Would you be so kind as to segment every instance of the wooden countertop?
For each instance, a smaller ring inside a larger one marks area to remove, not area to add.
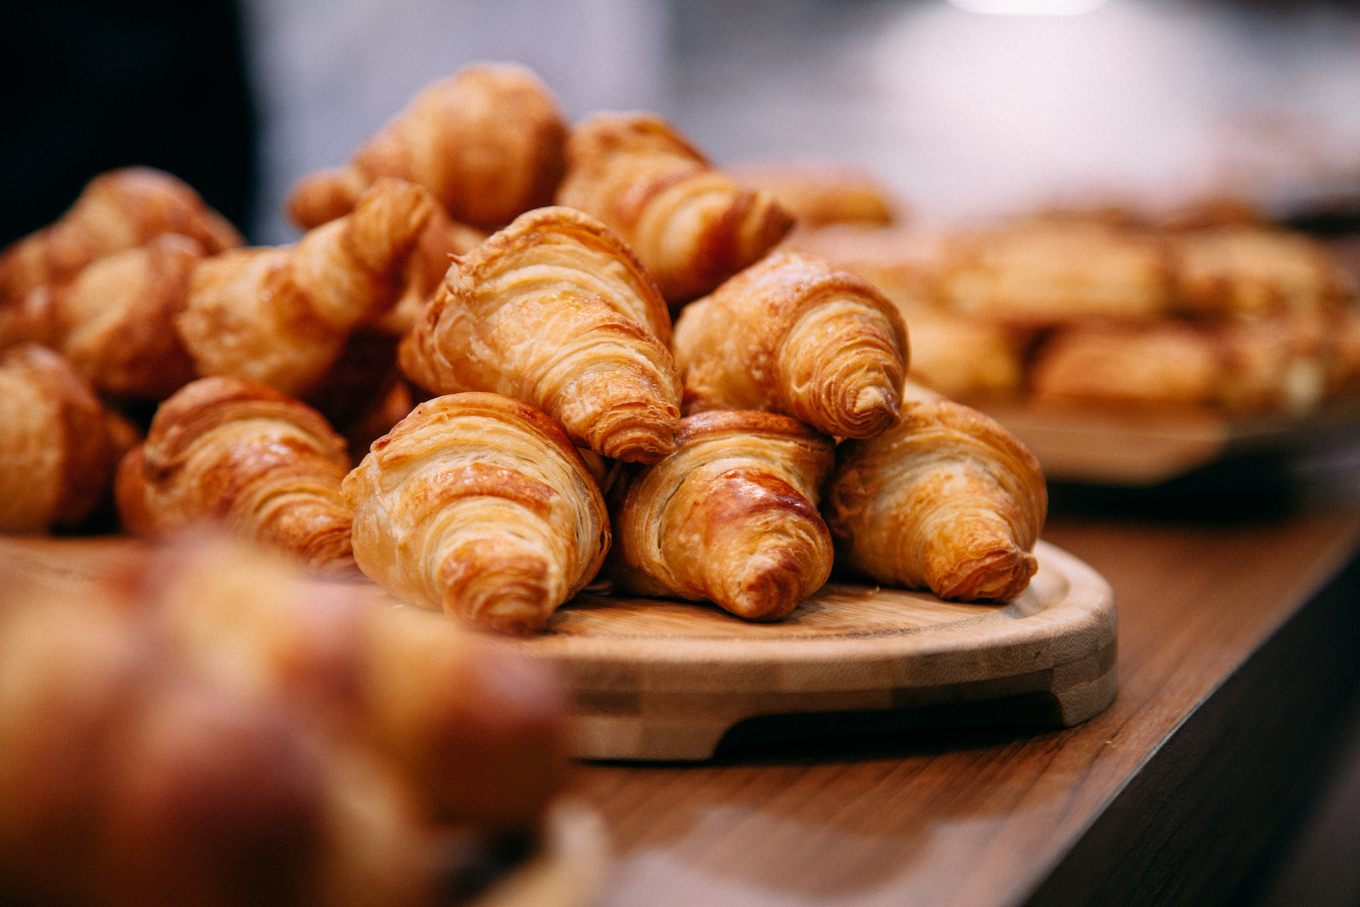
[[[1056,732],[1000,728],[920,728],[744,749],[700,766],[587,763],[581,767],[574,790],[600,813],[612,834],[617,856],[605,907],[683,905],[968,905],[1115,903],[1146,897],[1158,903],[1210,903],[1230,898],[1299,793],[1338,704],[1360,681],[1354,646],[1360,639],[1360,569],[1345,569],[1360,547],[1360,514],[1349,510],[1222,526],[1120,522],[1072,517],[1051,519],[1043,537],[1096,567],[1112,584],[1119,607],[1118,695],[1110,709],[1081,726]]]

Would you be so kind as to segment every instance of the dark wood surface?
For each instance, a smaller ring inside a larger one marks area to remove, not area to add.
[[[1345,571],[1360,546],[1360,514],[1348,509],[1217,526],[1071,517],[1051,519],[1044,538],[1092,565],[1112,583],[1119,606],[1118,696],[1108,710],[1076,728],[1045,732],[996,726],[912,728],[909,721],[835,736],[729,748],[704,765],[585,763],[574,790],[597,810],[612,833],[617,858],[604,903],[610,907],[662,905],[987,905],[1109,903],[1227,903],[1233,899],[1311,775],[1330,721],[1357,683],[1357,570]]]

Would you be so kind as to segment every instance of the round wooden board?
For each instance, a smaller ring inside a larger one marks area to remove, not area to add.
[[[747,623],[711,605],[648,598],[582,594],[555,614],[545,634],[519,643],[524,651],[554,663],[564,672],[575,698],[573,718],[577,755],[590,759],[697,760],[711,758],[726,731],[749,718],[850,712],[880,715],[914,709],[931,709],[935,721],[970,710],[989,721],[1070,726],[1103,711],[1115,695],[1116,610],[1112,589],[1093,569],[1056,547],[1040,541],[1036,551],[1040,567],[1028,590],[1009,603],[992,605],[945,602],[929,594],[832,582],[778,624]]]
[[[1041,541],[1035,549],[1040,568],[1026,592],[1007,604],[947,603],[927,593],[831,582],[780,623],[748,623],[708,604],[615,595],[581,594],[557,612],[543,635],[506,643],[561,670],[574,696],[572,722],[576,753],[580,758],[622,760],[699,760],[711,758],[725,734],[740,723],[771,716],[864,715],[858,729],[915,712],[929,712],[932,721],[975,720],[1069,727],[1102,711],[1115,697],[1116,608],[1111,588],[1097,572],[1063,550]],[[116,537],[63,539],[39,537],[0,537],[0,575],[6,583],[27,579],[76,593],[94,578],[134,556],[140,541]]]

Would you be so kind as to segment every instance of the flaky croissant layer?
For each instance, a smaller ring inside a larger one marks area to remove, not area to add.
[[[829,435],[856,438],[872,437],[896,423],[908,356],[906,327],[896,306],[866,281],[814,258],[790,252],[775,252],[733,277],[708,296],[685,307],[676,320],[674,350],[684,383],[684,405],[687,413],[716,409],[760,409],[792,416]]]
[[[1047,489],[1038,464],[1031,453],[995,421],[967,407],[944,399],[904,403],[900,425],[871,440],[845,442],[837,452],[838,464],[823,509],[836,540],[838,561],[883,583],[929,589],[942,598],[973,601],[1008,600],[1024,590],[1038,567],[1032,552],[1046,517]]]
[[[400,368],[413,382],[435,393],[490,392],[515,398],[551,416],[578,443],[602,455],[630,461],[655,462],[672,447],[675,422],[679,419],[680,382],[670,350],[670,316],[650,277],[625,244],[612,231],[590,216],[562,206],[527,212],[466,255],[457,258],[438,294],[429,302],[399,352]]]
[[[607,562],[608,574],[624,588],[635,593],[711,601],[739,616],[754,620],[775,620],[785,616],[826,581],[832,566],[832,540],[816,508],[819,488],[832,467],[832,440],[791,419],[768,412],[708,412],[682,419],[674,453],[655,465],[631,472],[610,492],[616,545]]]
[[[354,552],[360,570],[403,601],[439,609],[473,626],[521,634],[542,628],[553,611],[595,577],[611,542],[605,505],[595,479],[561,428],[540,412],[514,400],[494,394],[470,393],[440,396],[419,405],[387,435],[374,442],[367,457],[344,479],[343,494],[354,511]]]

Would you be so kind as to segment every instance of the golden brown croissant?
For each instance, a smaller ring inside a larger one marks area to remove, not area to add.
[[[434,393],[491,392],[513,397],[547,413],[577,442],[607,457],[654,463],[672,447],[674,426],[679,417],[680,382],[669,347],[670,325],[668,310],[642,266],[619,238],[592,217],[567,207],[549,207],[526,213],[458,260],[400,348],[400,368],[414,383]]]
[[[687,414],[715,409],[765,410],[793,416],[829,435],[860,438],[874,436],[896,423],[908,355],[906,328],[897,307],[866,281],[812,258],[788,252],[775,252],[722,284],[714,293],[683,308],[674,327],[674,353],[684,384],[684,408]]]
[[[765,255],[791,228],[794,220],[767,192],[746,190],[722,172],[662,117],[644,113],[596,115],[573,127],[567,143],[567,172],[556,194],[556,203],[584,210],[614,229],[634,250],[655,279],[668,303],[680,304],[709,292],[724,280]]]
[[[441,610],[469,625],[524,634],[542,628],[552,612],[594,578],[610,544],[610,529],[604,501],[591,473],[562,430],[545,415],[517,401],[494,394],[470,393],[437,397],[421,404],[386,436],[375,441],[366,457],[344,480],[343,492],[354,513],[354,554],[360,569],[387,591],[407,602]]]
[[[362,145],[346,167],[309,176],[298,182],[287,203],[289,214],[297,224],[309,229],[349,212],[362,192],[381,176],[395,177],[425,186],[455,220],[494,230],[525,211],[548,204],[564,170],[563,151],[567,127],[551,93],[531,71],[517,65],[484,63],[468,66],[451,77],[426,87],[377,134]]]
[[[196,240],[208,255],[241,245],[242,239],[233,225],[206,205],[194,190],[170,174],[147,167],[133,167],[107,172],[90,180],[74,204],[62,217],[47,227],[13,243],[0,254],[0,306],[16,303],[37,287],[65,282],[92,262],[109,254],[142,245],[162,233],[178,233]]]
[[[59,351],[101,394],[163,399],[194,377],[193,365],[177,334],[173,321],[185,305],[192,276],[202,256],[200,244],[179,234],[163,234],[136,248],[110,254],[94,261],[65,284],[43,286],[28,294],[20,303],[0,309],[0,349],[21,341],[41,342]]]
[[[455,256],[466,254],[487,238],[488,233],[450,219],[440,206],[435,206],[415,248],[407,260],[404,278],[404,291],[394,307],[375,323],[374,327],[397,337],[403,336],[412,329],[421,309],[438,290]]]
[[[109,491],[121,450],[110,435],[109,416],[88,383],[58,354],[35,343],[13,347],[0,358],[0,532],[29,532],[78,525]]]
[[[354,570],[350,541],[351,513],[340,496],[340,484],[350,466],[344,441],[315,410],[270,388],[233,377],[219,376],[193,381],[159,406],[144,443],[130,452],[119,466],[116,482],[117,505],[126,529],[142,535],[169,536],[204,522],[217,521],[243,537],[288,553],[319,573],[345,573]]]
[[[889,225],[898,219],[899,202],[885,185],[869,171],[847,162],[813,161],[766,161],[748,163],[727,168],[727,172],[743,186],[768,192],[784,208],[794,216],[800,229],[839,223],[865,227]]]
[[[393,179],[380,179],[365,193],[351,213],[308,232],[296,245],[235,250],[206,259],[195,269],[186,306],[174,321],[199,375],[233,375],[264,384],[295,397],[309,393],[337,360],[349,335],[360,325],[380,318],[396,303],[402,290],[403,270],[434,205],[427,192],[414,184]]]
[[[779,620],[825,583],[833,564],[832,539],[817,509],[818,491],[833,466],[833,441],[790,417],[754,411],[714,411],[687,417],[680,422],[675,453],[653,466],[632,470],[611,493],[615,543],[607,561],[606,573],[623,588],[639,594],[710,600],[732,613],[749,620]]]
[[[12,589],[0,605],[0,866],[5,902],[61,905],[134,904],[156,907],[189,904],[337,907],[419,907],[445,902],[438,891],[459,881],[445,844],[532,830],[538,814],[564,778],[559,691],[531,665],[437,617],[381,607],[359,586],[305,581],[275,558],[215,539],[131,558],[80,597]]]
[[[1038,565],[1031,552],[1046,517],[1047,491],[1039,466],[1031,453],[991,418],[951,400],[907,402],[899,426],[871,440],[846,442],[837,450],[837,469],[823,508],[837,546],[838,563],[883,583],[931,590],[941,598],[970,601],[1007,600],[1023,592]]]

